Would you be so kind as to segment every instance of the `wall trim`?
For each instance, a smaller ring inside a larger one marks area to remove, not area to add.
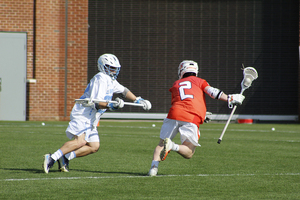
[[[151,120],[149,119],[156,120],[163,120],[167,115],[167,113],[115,113],[107,112],[103,114],[101,118],[104,119],[140,119]],[[243,119],[250,119],[262,121],[298,121],[299,119],[298,115],[243,115],[235,114],[237,115],[233,115],[232,120]],[[210,116],[211,120],[221,121],[225,121],[229,118],[229,114],[213,114],[211,115]]]

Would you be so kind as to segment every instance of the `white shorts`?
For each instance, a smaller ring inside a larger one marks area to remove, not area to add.
[[[92,124],[87,123],[77,120],[73,120],[69,122],[69,125],[66,130],[66,134],[69,139],[73,139],[75,135],[78,136],[83,135],[81,134],[85,133],[85,141],[88,142],[100,142],[99,136],[98,134],[97,127],[93,128]]]
[[[180,134],[181,144],[186,141],[190,142],[195,146],[202,146],[198,143],[200,136],[200,132],[197,126],[198,125],[193,124],[193,123],[175,120],[165,118],[160,132],[160,137],[161,139],[170,138],[171,140],[176,136],[179,131]]]

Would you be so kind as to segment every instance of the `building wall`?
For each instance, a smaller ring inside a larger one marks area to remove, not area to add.
[[[65,10],[66,0],[2,0],[0,4],[0,31],[9,32],[27,32],[27,79],[32,79],[37,81],[28,83],[27,90],[27,120],[69,120],[69,115],[75,99],[80,97],[86,86],[88,74],[87,75],[88,55],[88,0],[68,0],[68,22],[67,77],[67,93],[65,93]],[[298,106],[300,114],[300,95],[298,91]],[[65,108],[65,94],[67,94],[66,104]],[[128,85],[134,87],[133,82]]]
[[[149,113],[167,113],[170,107],[170,94],[168,90],[177,78],[177,66],[183,60],[189,59],[197,61],[199,66],[199,77],[206,79],[211,86],[219,88],[228,94],[240,92],[242,75],[241,65],[256,67],[259,77],[244,94],[246,98],[242,105],[238,107],[236,114],[249,115],[298,115],[298,55],[299,28],[298,23],[299,13],[298,0],[283,1],[279,0],[273,0],[271,5],[267,0],[229,1],[216,0],[212,1],[197,0],[191,1],[150,1],[138,0],[127,2],[120,0],[105,0],[101,1],[89,1],[89,50],[88,54],[89,72],[88,77],[91,78],[97,71],[94,66],[99,54],[106,52],[114,53],[120,59],[122,68],[117,80],[128,87],[135,93],[149,99],[153,105]],[[214,114],[230,114],[227,104],[207,97],[206,99],[207,109]],[[137,112],[139,108],[125,107],[117,112]],[[115,12],[103,12],[103,11],[113,10]]]
[[[18,1],[2,0],[0,4],[0,21],[1,19],[0,27],[0,31],[15,32],[26,32],[27,34],[27,50],[28,54],[27,57],[27,72],[29,76],[32,75],[33,57],[33,53],[32,55],[33,49],[33,0],[29,1]]]
[[[17,32],[26,32],[28,40],[27,43],[27,79],[37,80],[27,84],[27,120],[68,120],[70,112],[74,103],[74,99],[80,97],[86,86],[87,78],[87,48],[88,26],[88,0],[76,0],[68,1],[68,34],[67,63],[67,105],[65,111],[65,5],[66,1],[48,0],[19,0],[15,1],[7,0],[3,0],[0,5],[0,18],[2,23],[0,25],[0,31]]]

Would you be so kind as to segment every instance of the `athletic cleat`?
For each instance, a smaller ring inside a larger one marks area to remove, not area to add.
[[[65,165],[61,167],[60,170],[62,172],[69,172],[69,170],[67,166]]]
[[[69,172],[69,160],[63,155],[58,161],[58,169],[62,172]]]
[[[45,154],[44,157],[44,161],[43,166],[44,172],[48,174],[50,168],[52,167],[55,162],[51,157],[51,154]]]
[[[171,139],[167,138],[166,138],[163,143],[164,144],[164,148],[162,150],[160,154],[161,161],[164,161],[166,158],[169,152],[171,151],[172,147],[172,143]]]
[[[154,166],[149,170],[148,176],[156,176],[158,171],[158,168]]]

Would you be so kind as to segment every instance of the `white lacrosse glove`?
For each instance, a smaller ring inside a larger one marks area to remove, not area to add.
[[[94,103],[88,98],[83,99],[87,101],[84,101],[84,103],[83,101],[82,106],[86,107],[90,107],[94,109],[97,109],[95,103]]]
[[[114,111],[120,108],[123,108],[124,106],[124,101],[121,99],[117,97],[117,98],[114,100],[118,102],[116,103],[110,103],[106,106],[108,106],[110,111]]]
[[[146,110],[150,110],[152,107],[151,103],[150,102],[150,101],[142,99],[144,98],[139,97],[138,96],[134,102],[135,103],[142,104],[143,105],[143,109]]]
[[[228,106],[229,108],[233,108],[233,106],[239,104],[237,105],[241,105],[243,101],[245,98],[245,96],[241,94],[231,94],[229,95],[228,96]]]

